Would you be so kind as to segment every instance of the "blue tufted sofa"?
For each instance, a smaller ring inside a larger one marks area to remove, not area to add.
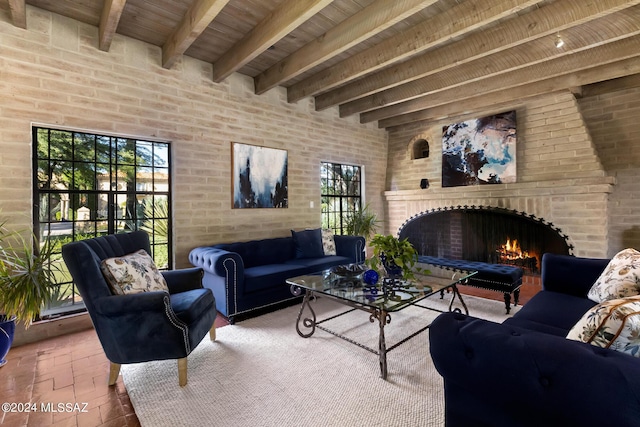
[[[560,255],[544,254],[542,262],[542,289],[512,317],[500,324],[455,313],[446,313],[437,317],[430,329],[430,351],[435,367],[444,378],[445,398],[445,418],[447,427],[470,426],[514,427],[521,426],[640,426],[640,358],[565,338],[571,327],[596,303],[586,298],[587,292],[607,265],[609,260],[581,258]]]
[[[286,237],[222,244],[195,248],[190,252],[189,259],[191,264],[204,270],[203,285],[213,291],[216,301],[216,309],[233,323],[238,315],[296,298],[290,291],[284,280],[296,276],[324,270],[337,265],[364,262],[364,253],[365,241],[363,237],[334,235],[336,255],[325,255],[321,247],[310,250],[301,237],[312,232],[315,238],[320,229],[295,233],[290,237]]]

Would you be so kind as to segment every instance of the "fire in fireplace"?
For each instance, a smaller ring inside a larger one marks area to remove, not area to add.
[[[400,238],[408,238],[420,255],[424,255],[462,260],[509,264],[525,268],[528,272],[537,273],[544,253],[571,254],[574,247],[568,243],[568,237],[551,223],[524,212],[495,207],[475,206],[458,206],[433,209],[414,216],[405,222],[400,229],[398,234]]]
[[[501,244],[497,250],[498,263],[512,265],[524,268],[535,273],[537,271],[538,261],[537,263],[538,256],[532,254],[527,250],[522,249],[517,239],[511,240],[508,236],[505,243]]]

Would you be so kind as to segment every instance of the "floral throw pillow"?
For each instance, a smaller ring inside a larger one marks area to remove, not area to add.
[[[588,343],[599,347],[608,348],[629,354],[636,357],[640,357],[640,296],[634,296],[625,298],[606,301],[595,306],[588,311],[583,316],[569,332],[566,338]]]
[[[630,248],[621,251],[613,257],[607,266],[591,288],[588,293],[588,298],[593,301],[600,303],[605,301],[629,296],[640,295],[640,252],[634,249]]]
[[[119,295],[130,294],[153,291],[168,291],[168,287],[164,278],[157,268],[151,257],[146,251],[141,249],[137,252],[119,257],[109,258],[102,261],[101,265],[101,269],[114,294]]]
[[[322,229],[322,241],[323,245],[324,255],[337,255],[333,232],[328,229]]]

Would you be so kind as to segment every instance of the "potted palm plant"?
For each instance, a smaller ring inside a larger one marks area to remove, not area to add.
[[[358,236],[364,237],[366,241],[376,232],[380,222],[374,212],[372,212],[368,204],[365,207],[351,213],[347,217],[345,223],[345,231],[347,235]]]
[[[53,249],[48,240],[41,248],[34,248],[33,242],[16,232],[9,232],[2,221],[0,225],[0,367],[6,363],[5,357],[11,347],[16,322],[23,322],[27,329],[32,321],[39,315],[41,308],[51,301],[53,286],[56,282],[55,267],[51,268],[49,261]]]
[[[384,268],[388,276],[392,278],[396,278],[401,276],[407,279],[415,279],[415,273],[422,270],[416,266],[418,259],[418,254],[414,247],[406,238],[401,240],[391,235],[385,235],[377,234],[370,240],[370,245],[373,249],[373,256],[365,262],[371,268],[377,270]]]

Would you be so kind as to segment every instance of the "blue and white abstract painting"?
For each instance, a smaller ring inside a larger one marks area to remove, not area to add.
[[[442,176],[442,187],[474,185],[512,183],[516,182],[516,111],[507,112],[454,124],[443,127]]]
[[[288,208],[288,154],[286,150],[277,149],[238,143],[232,143],[233,147],[232,167],[233,203],[233,208]]]

